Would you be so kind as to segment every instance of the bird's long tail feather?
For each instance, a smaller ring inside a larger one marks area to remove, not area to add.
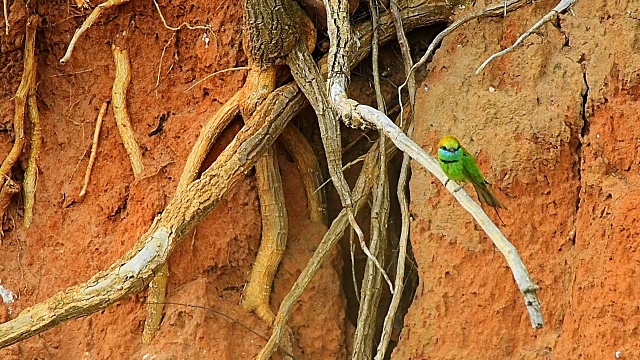
[[[477,193],[480,202],[485,203],[492,207],[497,208],[502,208],[507,209],[496,197],[487,186],[486,183],[478,183],[472,182]]]
[[[485,203],[494,208],[494,210],[499,218],[503,225],[505,225],[496,208],[500,208],[507,209],[495,196],[490,190],[485,183],[476,184],[475,182],[472,182],[477,193],[479,201],[482,203]]]

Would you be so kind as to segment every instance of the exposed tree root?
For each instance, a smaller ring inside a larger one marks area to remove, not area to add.
[[[361,300],[358,314],[357,327],[355,332],[352,359],[371,359],[372,350],[374,346],[374,339],[377,311],[382,292],[382,274],[376,267],[372,260],[368,259],[365,268],[364,278],[362,283]],[[382,263],[384,263],[386,247],[388,238],[387,233],[387,228],[389,212],[389,183],[388,179],[386,154],[384,141],[379,141],[380,148],[379,153],[380,158],[379,163],[378,178],[372,190],[373,196],[373,204],[371,214],[371,237],[370,246],[372,255]]]
[[[76,30],[73,37],[69,44],[66,52],[64,56],[60,61],[60,63],[64,64],[69,61],[72,54],[74,48],[77,42],[84,32],[88,30],[102,13],[107,9],[118,6],[122,4],[126,3],[130,0],[108,0],[98,5],[85,20],[80,28]]]
[[[141,150],[136,140],[134,132],[131,125],[130,118],[127,108],[126,96],[131,79],[130,63],[127,50],[123,50],[115,45],[112,47],[116,68],[115,79],[113,84],[112,97],[113,110],[119,132],[124,146],[129,156],[134,175],[136,178],[144,169]]]
[[[102,104],[97,118],[93,137],[92,144],[89,161],[88,163],[83,181],[83,186],[79,194],[79,197],[84,197],[87,191],[88,186],[92,170],[97,154],[97,150],[103,119],[107,109],[109,101]]]
[[[147,298],[147,315],[144,326],[142,336],[142,343],[146,345],[150,344],[158,331],[163,315],[168,277],[168,264],[166,261],[159,269],[153,279],[149,284]]]
[[[347,215],[350,223],[357,235],[364,253],[374,262],[385,278],[393,294],[393,287],[389,278],[379,262],[371,253],[364,240],[364,234],[355,220],[355,213],[352,209],[353,205],[351,199],[349,187],[342,172],[342,163],[341,142],[338,119],[333,111],[332,111],[325,93],[325,84],[318,68],[307,49],[300,45],[289,55],[289,63],[293,77],[299,85],[317,114],[329,169],[334,186],[341,198],[342,205],[347,211]]]
[[[357,322],[353,343],[352,359],[370,359],[374,341],[377,310],[382,293],[381,285],[382,277],[386,273],[376,269],[376,262],[384,263],[387,240],[387,227],[389,211],[389,188],[385,150],[384,136],[381,136],[380,147],[380,167],[378,181],[373,192],[373,202],[370,221],[371,231],[370,250],[372,256],[366,262],[362,284]],[[379,67],[378,17],[377,0],[369,0],[369,4],[372,21],[372,50],[371,54],[373,81],[377,107],[381,112],[386,113],[384,98],[381,89]],[[386,277],[392,294],[396,295],[395,288],[391,284],[390,280]]]
[[[304,104],[303,96],[294,83],[280,88],[272,93],[257,110],[253,121],[247,123],[237,136],[212,165],[179,196],[174,197],[161,214],[155,218],[150,228],[129,251],[106,270],[98,273],[85,283],[73,286],[44,301],[22,311],[18,317],[0,325],[0,348],[4,347],[47,330],[66,320],[88,315],[106,307],[139,291],[149,282],[185,235],[220,202],[228,190],[239,181],[273,142],[293,116]]]
[[[26,28],[24,58],[24,68],[21,81],[15,96],[15,111],[13,125],[15,139],[12,148],[0,167],[0,182],[4,183],[5,179],[9,179],[9,172],[16,163],[22,152],[25,141],[24,126],[25,111],[28,97],[33,90],[35,83],[36,66],[35,59],[35,39],[36,31],[39,20],[38,16],[33,15],[28,18]]]
[[[288,124],[278,139],[293,159],[300,174],[307,198],[307,203],[312,221],[321,223],[326,225],[328,221],[327,207],[325,190],[322,187],[322,174],[318,160],[310,144],[304,136],[293,124]]]
[[[20,192],[20,185],[16,183],[10,178],[6,178],[4,184],[4,185],[0,191],[0,244],[2,243],[2,239],[4,235],[4,225],[7,214],[7,210],[11,202],[13,195]]]
[[[274,147],[272,146],[256,164],[256,174],[262,221],[262,233],[260,245],[251,273],[250,278],[244,290],[242,304],[247,311],[254,312],[257,316],[268,324],[272,323],[275,316],[269,305],[270,294],[276,272],[286,247],[288,232],[288,221],[285,203],[283,187]],[[286,329],[288,335],[285,339],[284,350],[287,354],[291,354],[293,350],[293,336],[291,330]]]
[[[62,322],[98,311],[142,289],[158,272],[181,239],[205,216],[216,206],[229,188],[239,181],[273,142],[290,119],[306,102],[295,84],[290,84],[271,92],[267,91],[264,102],[258,106],[250,119],[245,118],[245,126],[214,163],[196,180],[198,169],[190,182],[186,182],[161,214],[157,216],[147,233],[143,235],[133,248],[106,270],[98,273],[85,283],[73,286],[47,300],[24,310],[17,318],[0,325],[0,348],[45,331]],[[344,209],[314,256],[281,307],[274,323],[278,340],[270,339],[270,346],[275,350],[286,331],[286,322],[296,301],[319,267],[339,236],[349,223],[349,216]],[[412,28],[446,20],[453,9],[445,4],[422,5],[410,6],[403,12],[407,27]],[[354,210],[361,206],[375,176],[376,171],[377,153],[373,154],[373,162],[369,161],[353,192]],[[354,65],[368,54],[366,38],[370,35],[370,25],[365,24],[357,29],[363,36],[363,46],[352,53],[349,63]],[[267,58],[274,57],[273,64],[284,55],[281,51],[288,43],[274,42],[276,50],[254,48]],[[381,43],[392,38],[390,16],[381,16]],[[270,67],[269,62],[265,60],[257,67],[263,70]],[[269,31],[275,30],[267,24],[257,22]],[[232,110],[235,114],[240,109],[239,105],[233,105]],[[203,131],[200,138],[205,137],[212,132]],[[203,147],[194,147],[194,152],[202,151]],[[395,148],[388,148],[386,152],[393,152]],[[207,140],[198,141],[206,146]]]
[[[252,311],[268,324],[271,324],[275,316],[269,305],[269,301],[272,284],[278,266],[285,250],[288,232],[288,223],[281,177],[274,149],[270,148],[256,164],[256,174],[262,221],[262,236],[259,250],[253,266],[250,278],[244,290],[242,304],[247,311]]]
[[[27,104],[27,108],[30,121],[32,126],[31,133],[30,151],[27,166],[23,180],[24,200],[24,226],[29,229],[33,216],[33,209],[35,201],[35,195],[37,183],[38,170],[37,163],[42,142],[40,120],[36,98],[36,63],[34,60],[34,70],[32,75],[31,86],[29,93]]]
[[[268,342],[255,359],[268,360],[277,349],[279,344],[286,332],[286,325],[291,314],[294,306],[324,261],[328,257],[331,250],[342,236],[349,224],[347,212],[344,208],[334,220],[307,265],[283,300],[274,321],[272,335]],[[379,167],[379,141],[377,141],[367,154],[365,158],[363,167],[355,186],[352,195],[354,202],[354,211],[359,211],[365,203],[374,183],[377,179]],[[391,158],[397,149],[387,144],[387,159]]]
[[[397,195],[401,213],[401,232],[398,246],[398,250],[395,279],[394,284],[396,291],[392,296],[392,299],[383,324],[382,332],[375,356],[375,360],[383,360],[386,354],[388,346],[392,333],[398,307],[403,294],[404,287],[405,265],[410,226],[409,201],[407,194],[409,178],[410,164],[410,158],[407,154],[403,154],[403,159],[401,167],[397,190]],[[390,0],[390,9],[394,18],[394,22],[403,60],[405,75],[408,83],[409,101],[410,106],[409,111],[409,128],[406,135],[411,138],[413,131],[415,108],[416,82],[415,75],[411,70],[413,63],[408,41],[403,26],[403,22],[397,0]],[[401,109],[400,120],[400,125],[404,125],[404,115]],[[400,104],[403,99],[399,98]]]

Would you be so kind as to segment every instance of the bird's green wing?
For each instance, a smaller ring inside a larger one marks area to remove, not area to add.
[[[474,158],[464,147],[463,150],[463,155],[462,160],[463,166],[463,170],[465,174],[469,181],[478,184],[485,184],[485,180],[483,175]]]

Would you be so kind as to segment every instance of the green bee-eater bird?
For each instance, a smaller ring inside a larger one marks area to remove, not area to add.
[[[479,199],[481,203],[485,203],[495,208],[506,208],[494,195],[487,186],[489,184],[485,179],[478,166],[473,156],[461,145],[459,140],[453,136],[445,136],[440,141],[438,145],[438,161],[443,171],[449,179],[458,182],[471,182],[476,190]]]

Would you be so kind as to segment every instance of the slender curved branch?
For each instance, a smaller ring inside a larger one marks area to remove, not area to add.
[[[524,40],[545,24],[553,20],[557,15],[566,11],[575,5],[578,0],[561,0],[555,7],[515,41],[513,45],[499,52],[492,55],[482,63],[475,73],[478,76],[490,62],[515,50],[516,47],[523,43]]]
[[[76,44],[79,39],[93,24],[102,13],[107,9],[114,7],[116,7],[129,1],[130,0],[108,0],[98,5],[85,20],[81,26],[81,27],[77,29],[69,44],[66,52],[62,59],[60,59],[60,64],[65,64],[70,59]]]

